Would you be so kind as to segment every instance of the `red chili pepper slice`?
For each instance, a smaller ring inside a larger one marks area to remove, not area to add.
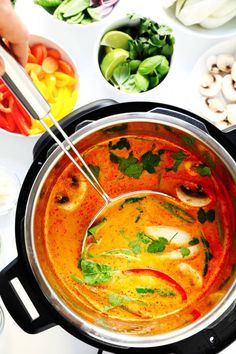
[[[193,321],[196,321],[201,315],[201,314],[198,310],[194,309],[191,313],[191,314],[193,317]]]
[[[160,271],[152,269],[131,269],[124,271],[125,274],[129,274],[129,273],[151,276],[164,280],[173,286],[177,292],[181,295],[183,301],[187,299],[187,295],[185,291],[181,285],[179,284],[172,278],[166,274]]]

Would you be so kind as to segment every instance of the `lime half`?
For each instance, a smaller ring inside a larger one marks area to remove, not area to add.
[[[106,33],[103,37],[101,41],[101,45],[106,46],[113,48],[119,48],[123,49],[128,50],[128,44],[129,40],[132,40],[132,37],[126,33],[121,31],[113,30],[115,31],[110,31]]]
[[[129,56],[129,52],[123,49],[117,48],[106,54],[103,59],[100,67],[103,74],[107,81],[108,79],[108,82],[111,78],[113,74],[114,69],[120,64],[124,62]]]

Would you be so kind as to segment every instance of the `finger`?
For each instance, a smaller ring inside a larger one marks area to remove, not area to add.
[[[5,70],[4,69],[4,63],[1,57],[0,58],[0,77],[4,74]]]
[[[1,7],[0,30],[0,35],[12,44],[11,45],[14,54],[21,64],[24,65],[26,64],[28,52],[28,32],[26,28],[16,14],[11,5],[6,3]]]

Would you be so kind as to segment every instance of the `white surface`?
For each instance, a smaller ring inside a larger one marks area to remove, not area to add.
[[[193,37],[184,32],[180,31],[179,27],[173,27],[176,40],[175,51],[170,73],[161,86],[149,92],[138,95],[121,95],[119,91],[111,90],[97,73],[96,58],[96,50],[99,34],[104,32],[105,28],[118,19],[124,17],[126,13],[134,12],[152,17],[160,23],[171,24],[161,9],[158,0],[121,0],[114,12],[104,20],[89,27],[71,26],[66,26],[58,21],[53,20],[41,9],[31,5],[31,0],[17,0],[17,10],[26,24],[31,33],[50,37],[63,46],[75,59],[80,80],[79,105],[103,98],[113,98],[120,102],[131,100],[141,100],[161,102],[167,103],[192,110],[188,92],[188,81],[193,67],[199,57],[211,46],[219,41]],[[96,354],[97,350],[83,343],[69,334],[59,327],[55,327],[37,335],[29,335],[23,332],[15,323],[9,315],[0,299],[0,305],[3,307],[6,319],[5,327],[0,337],[0,354]],[[10,168],[15,172],[22,182],[32,160],[32,151],[36,138],[30,139],[14,138],[0,131],[0,163]],[[14,230],[14,210],[8,215],[0,218],[0,234],[2,246],[0,250],[0,269],[16,257],[16,252]],[[234,354],[236,349],[236,342],[221,353],[225,354]]]

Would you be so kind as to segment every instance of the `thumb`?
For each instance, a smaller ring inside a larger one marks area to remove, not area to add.
[[[0,77],[4,74],[5,70],[4,67],[4,63],[1,57],[0,58]]]

